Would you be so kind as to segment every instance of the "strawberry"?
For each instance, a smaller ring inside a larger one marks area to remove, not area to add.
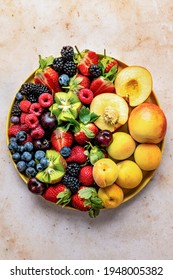
[[[78,61],[77,67],[80,73],[85,76],[90,76],[89,67],[93,64],[98,64],[98,56],[95,52],[88,50],[86,50],[80,53],[77,47],[75,47],[78,53],[77,59]]]
[[[51,140],[50,138],[52,145],[52,146],[56,151],[60,152],[60,151],[64,146],[68,147],[72,147],[71,146],[73,142],[73,136],[71,132],[70,131],[66,131],[64,128],[60,127],[57,128],[57,129],[53,131],[51,135]]]
[[[100,77],[99,77],[95,79],[91,82],[90,89],[93,92],[94,96],[98,95],[102,93],[113,93],[115,92],[115,88],[113,82],[106,78],[102,76]]]
[[[90,86],[90,79],[87,77],[83,75],[79,74],[78,73],[76,77],[81,79],[80,83],[78,84],[84,88],[89,88]]]
[[[100,209],[103,208],[102,204],[102,200],[98,197],[96,189],[92,187],[81,186],[76,194],[72,195],[71,199],[71,203],[73,207],[81,211],[89,211],[89,216],[92,217],[96,217],[99,213]]]
[[[85,166],[80,169],[79,176],[79,180],[82,185],[89,186],[93,184],[94,184],[93,171],[93,167],[89,165],[87,165]]]
[[[74,94],[78,94],[81,89],[85,88],[89,88],[90,86],[90,80],[89,78],[85,76],[80,74],[77,74],[71,78],[70,79],[69,85],[67,86],[63,86],[63,88],[67,89],[71,92],[76,93]]]
[[[100,159],[108,157],[107,152],[105,150],[98,146],[92,146],[92,145],[90,142],[86,148],[89,152],[88,151],[89,160],[92,165],[94,165],[94,163]]]
[[[117,68],[118,64],[117,60],[113,60],[109,62],[106,66],[104,72],[107,73],[110,71],[113,66],[116,66]]]
[[[34,81],[37,84],[41,84],[47,86],[49,89],[53,94],[62,90],[61,89],[58,79],[59,79],[59,75],[55,70],[51,68],[52,62],[53,64],[54,58],[51,56],[50,56],[44,59],[43,60],[39,54],[39,69],[35,72]]]
[[[85,153],[85,148],[81,146],[77,145],[75,146],[71,149],[71,151],[70,156],[66,158],[66,162],[76,162],[80,164],[84,164],[87,160],[87,155]]]
[[[59,184],[52,186],[48,187],[44,193],[43,196],[45,199],[54,203],[59,204],[63,206],[64,206],[70,203],[71,197],[71,192],[64,184],[60,183]]]

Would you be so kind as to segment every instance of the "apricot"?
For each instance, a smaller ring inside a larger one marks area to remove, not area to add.
[[[110,186],[108,186],[104,188],[99,188],[98,193],[98,197],[102,200],[104,208],[115,208],[117,207],[123,202],[124,196],[123,190],[117,185],[115,183]]]
[[[166,133],[167,125],[167,121],[164,113],[158,105],[152,103],[148,103],[146,102],[144,103],[139,105],[135,108],[132,111],[129,117],[128,124],[129,131],[131,135],[137,142],[142,143],[152,143],[156,144],[162,141]]]

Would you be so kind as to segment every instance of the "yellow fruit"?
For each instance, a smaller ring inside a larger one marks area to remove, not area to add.
[[[90,105],[90,110],[91,114],[93,112],[100,116],[95,122],[96,125],[102,130],[109,130],[112,132],[116,130],[118,128],[126,123],[128,119],[129,112],[129,108],[127,102],[121,97],[113,93],[102,93],[102,94],[95,96]]]
[[[116,181],[116,184],[123,188],[130,189],[137,187],[141,182],[143,177],[143,174],[141,170],[138,165],[134,162],[130,160],[125,160],[118,163],[117,162],[118,170],[118,177]]]
[[[111,185],[114,183],[118,176],[118,168],[116,163],[112,160],[108,158],[102,158],[95,163],[93,167],[93,177],[97,185],[101,188],[103,188]]]
[[[150,72],[146,69],[140,66],[128,66],[120,71],[117,76],[115,80],[115,86],[116,92],[119,96],[123,97],[129,102],[130,106],[136,106],[140,104],[146,100],[149,96],[152,90],[152,78]]]
[[[116,160],[122,160],[126,159],[132,155],[135,149],[136,145],[136,144],[134,140],[128,133],[124,132],[115,132],[113,135],[113,140],[111,144],[107,147],[107,151],[110,157]]]
[[[99,188],[98,193],[98,197],[102,200],[104,208],[113,208],[117,207],[122,203],[124,198],[124,194],[122,190],[118,185],[114,184],[110,185],[112,186],[108,186],[104,188]]]
[[[161,160],[162,154],[160,148],[155,144],[139,144],[136,149],[134,153],[134,157],[135,161],[142,170],[149,171],[156,169],[159,165]]]

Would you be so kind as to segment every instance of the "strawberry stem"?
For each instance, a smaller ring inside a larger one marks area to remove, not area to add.
[[[77,46],[75,46],[75,48],[80,57],[82,58],[82,56]]]
[[[104,49],[104,57],[106,57],[106,49]]]

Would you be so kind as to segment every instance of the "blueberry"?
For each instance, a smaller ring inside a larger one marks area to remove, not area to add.
[[[37,150],[35,154],[35,159],[39,161],[41,160],[41,158],[45,157],[45,152],[41,150]]]
[[[68,75],[66,74],[62,74],[61,76],[60,74],[59,81],[60,85],[64,86],[68,86],[69,84],[70,79]]]
[[[32,154],[26,151],[22,153],[24,154],[21,155],[21,160],[26,161],[24,162],[28,162],[31,161],[32,157]]]
[[[10,120],[12,122],[10,123],[17,124],[21,121],[20,120],[18,116],[12,116]]]
[[[29,152],[33,151],[34,147],[33,143],[31,142],[26,142],[24,145],[24,150]]]
[[[62,148],[61,148],[60,153],[64,158],[68,158],[66,157],[70,156],[71,150],[69,147],[65,146]]]
[[[18,151],[19,153],[23,153],[24,151],[24,146],[23,145],[19,145],[18,147]]]
[[[25,98],[24,97],[19,91],[16,95],[16,99],[19,101],[21,101]]]
[[[31,167],[27,167],[25,171],[25,173],[29,178],[34,177],[36,176],[37,172],[35,169],[36,168]]]
[[[30,160],[32,161],[27,162],[27,167],[35,167],[36,163],[35,160]]]
[[[13,158],[14,162],[18,162],[20,159],[21,158],[20,153],[16,152],[12,155],[12,160]]]
[[[20,143],[26,140],[27,136],[27,133],[24,131],[19,131],[16,135],[17,142]]]
[[[14,141],[9,143],[8,148],[12,154],[13,154],[18,151],[18,144]]]
[[[9,139],[10,143],[12,142],[16,142],[16,140],[17,142],[16,137],[12,137]]]
[[[43,157],[42,159],[41,157],[40,163],[43,168],[43,169],[47,168],[48,164],[49,164],[49,160],[47,158]]]
[[[22,173],[25,171],[26,167],[26,163],[23,161],[19,161],[16,166],[17,166],[18,171]]]
[[[36,166],[36,170],[39,171],[43,171],[45,169],[43,167],[39,162]]]

